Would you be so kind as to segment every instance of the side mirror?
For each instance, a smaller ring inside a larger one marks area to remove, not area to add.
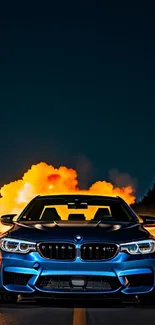
[[[138,216],[142,219],[144,225],[149,225],[152,226],[150,225],[155,226],[155,216],[147,216],[142,215]]]
[[[6,214],[8,215],[4,215],[0,217],[0,221],[2,224],[7,226],[12,225],[14,224],[13,219],[16,215],[17,214]]]

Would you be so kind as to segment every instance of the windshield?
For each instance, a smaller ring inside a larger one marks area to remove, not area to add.
[[[94,197],[86,197],[62,196],[50,196],[48,197],[39,197],[32,201],[24,210],[19,217],[17,221],[28,222],[54,222],[59,223],[64,222],[71,223],[78,222],[82,223],[93,222],[136,222],[136,216],[132,214],[128,206],[124,202],[114,198]]]

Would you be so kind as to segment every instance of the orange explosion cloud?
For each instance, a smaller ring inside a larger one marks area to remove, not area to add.
[[[42,194],[60,194],[75,193],[75,192],[104,195],[119,196],[123,198],[129,205],[135,202],[134,189],[130,185],[126,187],[121,188],[115,187],[111,183],[104,181],[99,181],[95,183],[87,190],[81,190],[78,188],[77,173],[74,169],[68,168],[63,166],[59,168],[55,168],[51,165],[46,164],[45,162],[41,162],[41,163],[34,165],[23,175],[22,179],[15,181],[3,186],[0,190],[1,197],[0,200],[0,214],[11,213],[19,213],[31,199],[37,195]]]

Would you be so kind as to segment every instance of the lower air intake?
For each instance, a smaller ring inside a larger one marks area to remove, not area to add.
[[[115,290],[117,289],[121,286],[119,281],[117,277],[97,276],[88,276],[84,277],[80,276],[81,277],[69,276],[40,276],[36,284],[36,287],[43,290],[59,291],[78,292],[83,292],[98,291],[96,292],[105,291]]]
[[[4,270],[3,275],[3,284],[6,285],[27,285],[28,282],[32,276],[33,275],[24,274],[20,274],[9,272],[5,272]]]
[[[126,276],[126,277],[128,281],[128,286],[131,287],[149,286],[153,286],[154,284],[154,277],[153,273],[151,274],[144,274],[130,275]]]

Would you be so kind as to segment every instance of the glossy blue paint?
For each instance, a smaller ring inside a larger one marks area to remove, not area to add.
[[[103,276],[115,277],[117,276],[120,281],[120,288],[117,290],[111,291],[111,293],[118,291],[120,291],[126,294],[131,294],[146,293],[154,289],[154,285],[150,287],[146,286],[145,287],[131,288],[125,287],[124,279],[127,275],[146,274],[150,274],[155,272],[155,254],[150,254],[143,257],[143,259],[136,260],[136,258],[131,259],[131,256],[125,253],[120,253],[113,259],[109,261],[93,261],[89,262],[83,261],[79,258],[74,261],[70,262],[56,261],[47,260],[43,258],[36,252],[31,253],[26,255],[18,254],[13,254],[14,258],[10,258],[9,254],[2,252],[3,260],[1,274],[1,290],[5,289],[9,291],[20,292],[33,292],[37,290],[45,292],[54,292],[56,291],[45,290],[41,290],[34,285],[39,277],[39,276],[56,275],[71,275],[81,276],[79,275],[88,276],[86,275]],[[3,286],[2,274],[3,271],[21,274],[28,274],[33,275],[26,286],[12,285]],[[34,266],[37,260],[40,265],[39,270],[35,270]],[[68,293],[65,291],[61,291],[61,293]]]
[[[67,294],[71,294],[71,292],[64,290],[53,290],[45,289],[43,290],[37,287],[36,282],[40,276],[56,275],[85,276],[106,276],[119,279],[120,285],[116,290],[93,291],[94,294],[97,294],[121,292],[127,295],[133,294],[136,295],[150,292],[155,289],[155,280],[150,286],[146,285],[143,285],[135,287],[129,287],[125,277],[131,275],[146,275],[155,274],[155,253],[142,255],[130,255],[127,253],[118,251],[117,255],[111,259],[107,260],[90,261],[82,260],[79,253],[81,245],[85,243],[116,243],[118,246],[122,243],[153,238],[145,228],[136,219],[135,223],[124,223],[104,225],[96,227],[76,226],[69,225],[64,227],[54,225],[50,228],[49,225],[43,224],[37,229],[36,224],[26,225],[18,223],[8,232],[7,236],[16,239],[32,241],[37,243],[42,242],[65,242],[75,244],[77,253],[75,260],[70,261],[54,260],[43,258],[39,253],[39,251],[33,252],[27,254],[2,252],[2,264],[0,270],[0,291],[4,291],[20,293],[48,292],[53,293],[58,292]],[[10,273],[23,274],[31,275],[26,285],[8,284],[4,285],[3,278],[3,271]],[[89,291],[81,293],[84,295],[89,293]],[[78,292],[74,292],[74,294],[78,294]],[[92,294],[91,289],[89,294]]]

